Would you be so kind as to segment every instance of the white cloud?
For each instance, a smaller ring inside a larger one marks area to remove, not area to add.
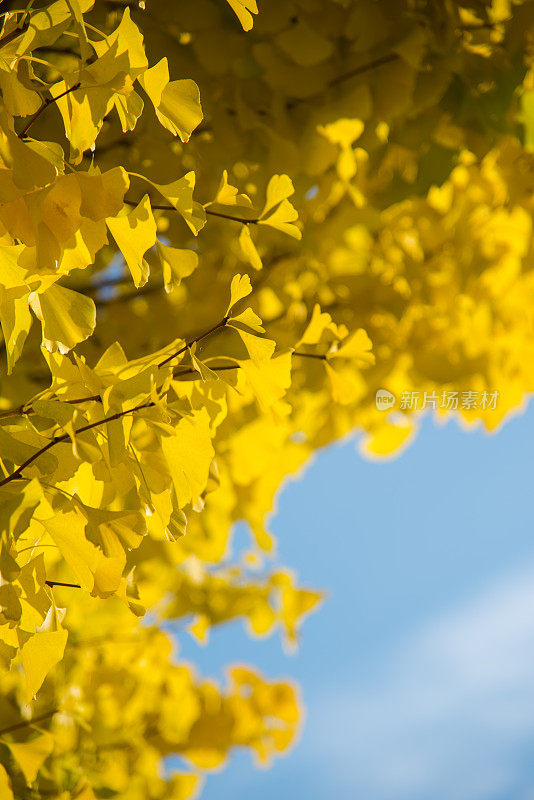
[[[301,754],[309,758],[311,747],[314,773],[330,788],[329,797],[369,800],[486,800],[507,797],[530,800],[534,799],[534,771],[531,754],[534,750],[534,566],[512,576],[424,628],[393,655],[386,666],[365,686],[338,686],[312,705],[307,724],[307,744]]]

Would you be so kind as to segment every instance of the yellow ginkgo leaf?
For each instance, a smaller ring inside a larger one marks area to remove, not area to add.
[[[247,296],[252,292],[252,288],[249,276],[237,274],[232,279],[230,290],[230,301],[227,307],[225,314],[227,316],[230,310],[242,299]]]
[[[375,363],[375,358],[372,352],[372,343],[367,333],[364,329],[360,328],[343,340],[336,349],[329,354],[331,358],[341,357],[353,360],[358,365]]]
[[[65,241],[74,235],[81,225],[81,215],[80,211],[81,201],[81,190],[75,175],[71,174],[59,178],[47,192],[42,203],[42,220],[53,233],[58,241]]]
[[[376,456],[382,458],[388,456],[397,457],[401,454],[403,449],[407,446],[414,433],[414,426],[410,424],[403,425],[390,423],[383,423],[381,426],[364,438],[360,446],[360,450],[365,456],[370,457]]]
[[[52,752],[54,748],[54,739],[51,734],[44,732],[27,741],[21,742],[8,742],[6,743],[14,758],[23,773],[28,784],[31,784],[36,778],[39,770],[45,760]],[[66,639],[66,631],[61,632]]]
[[[202,645],[206,645],[208,642],[210,627],[210,623],[209,619],[206,615],[199,614],[192,623],[188,626],[189,633],[194,636],[197,641]]]
[[[93,299],[54,283],[44,292],[40,294],[34,292],[29,295],[30,305],[42,325],[42,340],[44,347],[51,352],[57,350],[64,354],[91,335],[96,323],[96,309]]]
[[[338,403],[342,405],[347,405],[356,401],[365,395],[366,387],[365,383],[360,376],[357,370],[351,365],[345,365],[337,363],[335,366],[327,361],[323,361],[328,376],[334,402]]]
[[[52,519],[42,520],[41,524],[50,535],[81,587],[97,596],[105,597],[115,592],[119,586],[125,562],[125,550],[116,535],[107,536],[105,530],[101,531],[104,553],[85,537],[86,518],[74,510],[55,515]]]
[[[28,303],[28,292],[22,287],[11,289],[5,289],[0,286],[0,322],[5,344],[7,359],[7,375],[11,374],[14,366],[20,356],[32,323],[32,318]]]
[[[144,195],[138,205],[127,215],[107,218],[105,222],[123,255],[136,287],[143,286],[148,279],[149,267],[143,256],[156,242],[157,227],[152,212],[148,195]]]
[[[0,763],[0,796],[5,800],[14,800],[14,796],[12,791],[10,782],[9,777],[4,767]]]
[[[93,50],[88,39],[83,16],[83,10],[80,4],[79,0],[66,0],[69,8],[75,21],[75,28],[78,34],[82,58],[85,62],[92,56]]]
[[[259,316],[254,313],[249,307],[241,313],[230,318],[228,322],[229,326],[249,332],[262,334],[266,332],[262,325],[262,321]]]
[[[80,186],[81,192],[81,203],[80,212],[83,216],[95,221],[116,216],[122,208],[124,195],[129,186],[128,172],[122,167],[118,166],[101,173],[97,171],[89,172],[77,172],[75,176]]]
[[[194,81],[188,79],[182,80],[169,81],[169,75],[167,58],[163,57],[154,67],[147,70],[139,77],[139,81],[153,103],[157,118],[164,127],[184,142],[188,141],[193,131],[200,123],[203,117],[198,86]]]
[[[163,273],[163,278],[166,291],[169,292],[180,284],[182,279],[191,275],[198,265],[198,256],[193,250],[176,248],[167,246],[158,241],[157,244],[157,251],[162,263]]]
[[[329,141],[342,147],[349,147],[362,135],[364,128],[364,124],[362,120],[355,118],[341,118],[324,126],[318,125],[318,131],[326,137]]]
[[[262,269],[262,262],[252,238],[248,225],[243,225],[239,238],[239,242],[243,254],[245,258],[251,265],[254,269],[258,270]]]
[[[42,525],[52,538],[76,579],[85,591],[92,591],[94,586],[94,575],[96,548],[86,539],[84,531],[85,525],[85,519],[75,511],[69,511],[61,514],[56,514],[53,518],[42,521]]]
[[[41,104],[41,99],[38,93],[34,90],[25,85],[28,81],[28,62],[24,61],[19,61],[15,66],[11,66],[8,62],[0,58],[0,87],[4,104],[9,113],[15,116],[27,116],[32,114],[37,111]]]
[[[190,355],[193,367],[194,367],[201,377],[203,381],[213,380],[217,381],[219,378],[218,374],[212,370],[195,355],[196,347],[196,342],[190,349]]]
[[[210,465],[214,455],[209,426],[209,417],[206,409],[202,408],[199,412],[181,419],[176,426],[161,437],[161,444],[178,500],[179,506],[183,507],[189,503],[193,505],[197,502],[207,483]]]
[[[228,174],[227,170],[224,170],[219,184],[215,198],[213,202],[222,205],[237,205],[247,207],[251,206],[250,198],[244,194],[240,194],[238,189],[230,184],[228,181]]]
[[[288,175],[283,174],[281,175],[273,175],[268,184],[266,192],[266,201],[261,216],[263,218],[281,202],[294,194],[294,189],[292,181]]]
[[[273,175],[270,180],[267,188],[265,205],[257,224],[267,225],[283,232],[297,239],[301,239],[301,231],[293,224],[298,218],[298,213],[287,198],[294,193],[294,189],[293,184],[288,175]]]
[[[44,631],[35,633],[24,645],[21,652],[22,664],[24,672],[26,687],[26,701],[30,702],[42,685],[48,673],[63,657],[68,635],[67,630],[57,630],[55,631]]]
[[[316,303],[313,308],[312,314],[309,322],[301,337],[296,344],[297,348],[302,345],[326,344],[329,346],[337,340],[344,339],[347,335],[347,330],[345,326],[339,326],[334,323],[330,314],[322,311],[320,305]]]
[[[247,380],[252,389],[261,408],[266,412],[270,410],[276,402],[284,397],[291,383],[291,352],[285,352],[259,362],[249,361],[241,361],[240,365]]]
[[[137,174],[137,176],[147,181],[162,194],[183,218],[193,233],[197,235],[206,223],[206,214],[201,204],[193,200],[193,193],[195,186],[195,173],[191,171],[179,179],[169,184],[159,184],[149,180],[143,176]],[[129,173],[134,175],[137,173]]]
[[[258,224],[263,225],[267,225],[289,235],[298,240],[302,239],[302,234],[298,227],[293,224],[298,218],[298,213],[291,203],[287,200],[283,200],[274,211],[268,216],[259,220]]]
[[[253,14],[258,14],[258,8],[256,0],[226,0],[237,16],[244,30],[247,31],[251,30],[253,26]]]

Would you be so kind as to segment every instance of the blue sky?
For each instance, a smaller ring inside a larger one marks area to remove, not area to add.
[[[272,527],[278,539],[279,562],[297,568],[301,584],[326,590],[329,596],[322,608],[305,622],[301,647],[296,655],[285,654],[277,637],[251,641],[237,624],[213,632],[208,647],[202,648],[182,633],[178,637],[182,657],[195,661],[201,672],[221,679],[226,663],[253,663],[270,676],[292,676],[302,688],[307,717],[302,736],[292,752],[266,771],[255,769],[248,754],[237,754],[220,774],[208,777],[202,800],[270,799],[343,800],[534,800],[534,506],[532,502],[534,407],[512,419],[496,434],[461,430],[453,420],[438,426],[426,415],[414,444],[398,458],[388,462],[368,462],[359,455],[354,439],[322,451],[299,479],[285,484]],[[247,541],[244,531],[237,532],[237,546]]]

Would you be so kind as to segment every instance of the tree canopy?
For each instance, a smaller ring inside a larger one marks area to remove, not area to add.
[[[321,602],[321,592],[301,587],[293,571],[278,564],[269,522],[282,481],[300,471],[315,451],[352,432],[360,432],[362,453],[373,458],[394,454],[414,436],[422,408],[494,430],[534,387],[534,4],[529,0],[274,0],[220,0],[117,2],[35,1],[20,9],[8,1],[0,4],[0,318],[2,337],[0,403],[0,795],[5,798],[184,800],[198,791],[203,773],[221,764],[235,747],[247,747],[263,763],[287,750],[299,732],[301,701],[291,681],[261,675],[252,666],[232,665],[223,687],[199,676],[181,660],[166,630],[180,620],[185,634],[207,642],[211,627],[239,619],[255,637],[279,630],[287,646],[297,645],[302,618]],[[238,521],[247,523],[251,549],[239,559],[232,556],[231,531]],[[162,772],[162,759],[181,756],[182,772]],[[397,398],[385,411],[375,398],[382,389]]]

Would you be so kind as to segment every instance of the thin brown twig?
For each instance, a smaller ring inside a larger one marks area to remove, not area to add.
[[[239,364],[227,365],[217,367],[206,364],[208,369],[213,372],[218,372],[222,371],[235,370],[239,369]],[[198,374],[196,369],[192,368],[188,368],[183,370],[179,372],[173,372],[173,378],[180,378],[187,375],[194,374]]]
[[[195,344],[198,343],[211,334],[220,329],[224,328],[227,324],[229,317],[225,316],[220,322],[207,331],[201,334],[185,344],[184,346],[174,353],[167,357],[157,364],[158,368],[163,366],[175,358],[181,355]]]
[[[2,729],[0,729],[0,736],[19,730],[45,720],[51,717],[57,713],[59,713],[59,709],[54,709],[31,719],[22,721]]]
[[[18,407],[0,412],[0,419],[10,418],[16,416],[23,416],[31,413],[35,413],[34,409],[32,405],[27,406],[23,404]],[[101,401],[100,395],[92,395],[81,398],[71,399],[66,399],[60,398],[61,401],[72,405],[80,404],[84,402],[97,401]]]
[[[10,483],[11,481],[24,478],[21,474],[22,470],[28,467],[38,458],[49,450],[55,445],[69,440],[70,436],[68,433],[56,436],[45,445],[34,453],[27,459],[14,471],[0,481],[0,487]],[[81,434],[101,425],[123,417],[145,408],[153,407],[155,404],[154,400],[138,405],[131,409],[120,411],[96,421],[88,424],[74,431],[74,434]]]
[[[78,584],[71,583],[58,581],[46,580],[45,583],[50,587],[58,586],[62,587],[75,588],[81,589],[82,587]]]
[[[194,338],[188,342],[178,351],[165,359],[156,366],[161,367],[174,358],[182,354],[195,344],[199,342],[215,331],[227,325],[228,318],[226,317],[210,329]],[[32,405],[23,404],[12,409],[0,411],[0,419],[26,415],[34,412]],[[94,395],[67,400],[58,398],[63,402],[75,405],[94,401],[101,402],[101,396],[95,393]]]
[[[306,97],[296,98],[287,101],[286,107],[289,111],[296,106],[314,100],[322,95],[328,89],[333,88],[345,81],[363,74],[371,70],[400,59],[400,56],[396,53],[390,53],[373,60],[333,78],[327,82],[326,87],[320,91]]]
[[[324,354],[307,353],[298,351],[294,351],[292,355],[296,356],[326,361],[328,360],[326,355]]]
[[[227,321],[223,320],[208,331],[200,335],[183,346],[179,351],[158,364],[159,367],[176,357],[182,354],[189,348],[220,328],[224,327]],[[5,411],[0,412],[0,419],[35,413],[32,405],[26,406],[24,404],[15,408]],[[94,393],[94,395],[61,401],[74,405],[81,404],[87,402],[101,402],[101,396]],[[293,355],[301,357],[322,360],[328,360],[326,355],[294,351]],[[173,378],[179,378],[187,375],[194,374],[198,371],[193,368],[189,368],[181,371],[174,370]],[[214,372],[235,369],[239,369],[238,365],[228,365],[217,367],[206,366]]]
[[[22,140],[26,137],[30,129],[39,117],[50,105],[55,104],[58,100],[81,87],[81,83],[78,82],[58,95],[54,97],[44,99],[39,109],[35,112],[22,130],[18,133],[18,138]]]
[[[241,223],[246,225],[251,224],[257,224],[261,220],[258,218],[249,219],[214,211],[208,208],[204,208],[206,214]],[[161,210],[178,211],[172,204],[155,204],[150,202],[152,210]],[[134,207],[138,205],[139,201],[124,198],[124,204]]]
[[[248,219],[211,210],[208,208],[204,208],[207,215],[215,216],[224,219],[241,223],[246,225],[251,224],[257,224],[260,222],[260,218],[256,218]]]
[[[371,70],[400,59],[400,56],[396,53],[390,53],[365,64],[355,68],[332,79],[328,83],[329,88],[336,86],[345,81]]]

